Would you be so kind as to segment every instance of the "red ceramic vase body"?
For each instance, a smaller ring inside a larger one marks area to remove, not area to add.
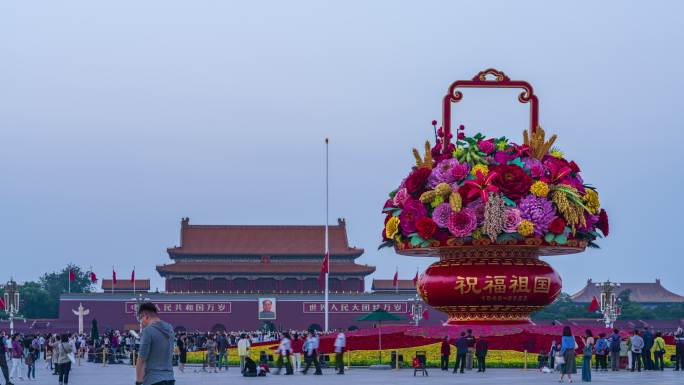
[[[431,265],[419,278],[416,288],[419,294],[428,305],[447,314],[449,318],[446,324],[450,325],[473,324],[515,324],[530,323],[530,315],[554,301],[561,292],[562,282],[557,272],[547,263],[539,259],[539,249],[534,247],[523,248],[500,245],[476,247],[438,248],[436,253],[440,260]]]

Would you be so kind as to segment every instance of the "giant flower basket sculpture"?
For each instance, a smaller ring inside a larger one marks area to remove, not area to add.
[[[443,127],[437,130],[435,146],[426,141],[423,153],[413,149],[416,165],[396,189],[390,193],[382,212],[386,214],[382,246],[392,246],[401,255],[439,257],[418,279],[417,290],[427,304],[449,315],[448,324],[489,323],[529,323],[531,313],[551,303],[560,293],[562,280],[549,264],[539,259],[540,256],[579,253],[587,247],[596,247],[595,240],[609,234],[607,214],[600,206],[597,190],[582,180],[579,166],[553,147],[557,136],[548,137],[538,123],[538,101],[529,82],[511,80],[503,72],[489,69],[476,75],[473,79],[453,82],[443,101]],[[523,144],[516,144],[505,137],[489,138],[481,134],[467,135],[463,126],[457,128],[455,141],[450,125],[452,104],[461,100],[463,96],[460,89],[469,87],[522,88],[519,101],[530,104],[530,128],[523,133]]]

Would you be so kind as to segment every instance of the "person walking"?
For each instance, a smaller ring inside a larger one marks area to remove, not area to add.
[[[242,333],[238,342],[237,347],[240,364],[240,370],[242,374],[245,369],[245,364],[246,358],[249,354],[249,350],[251,345],[250,341],[246,334]]]
[[[305,367],[301,374],[307,374],[308,371],[312,363],[314,364],[315,368],[315,375],[322,375],[322,373],[318,357],[319,340],[317,336],[315,330],[311,330],[304,344],[305,360]]]
[[[293,371],[291,359],[291,345],[290,334],[285,331],[278,347],[278,351],[279,355],[277,362],[277,370],[275,374],[280,374],[283,364],[285,365],[286,371],[285,375],[292,375]]]
[[[303,338],[297,333],[293,333],[292,346],[293,368],[295,372],[300,372],[302,365],[302,358]]]
[[[646,326],[642,335],[642,339],[644,340],[644,346],[642,350],[641,357],[642,357],[643,365],[645,370],[654,370],[653,358],[651,354],[652,348],[654,344],[654,336],[648,326]]]
[[[187,362],[187,350],[188,350],[186,337],[183,333],[177,339],[176,344],[178,349],[179,355],[179,370],[184,373],[185,366]]]
[[[28,380],[32,380],[31,379],[35,380],[35,370],[36,354],[36,350],[32,345],[29,349],[29,353],[26,356],[24,360],[26,365],[27,365],[27,376]]]
[[[223,362],[225,358],[225,370],[228,370],[228,348],[229,343],[228,339],[225,334],[222,330],[218,335],[216,339],[218,351],[218,371],[222,370],[223,366]]]
[[[466,356],[466,370],[472,370],[474,361],[475,349],[476,340],[472,333],[472,329],[467,329],[466,334],[466,339],[468,342],[468,346]]]
[[[460,373],[463,374],[465,369],[466,357],[468,350],[468,340],[465,332],[461,332],[460,338],[457,339],[455,343],[456,349],[456,360],[454,369],[452,373],[456,373],[460,366]]]
[[[642,367],[642,359],[641,355],[644,347],[644,342],[643,338],[639,335],[639,331],[634,329],[633,335],[630,339],[631,343],[632,361],[631,371],[634,372],[636,366],[638,372],[640,372]]]
[[[10,379],[17,379],[24,380],[22,372],[22,364],[24,352],[24,348],[22,342],[21,344],[20,336],[18,333],[13,336],[11,346],[11,355],[12,367],[10,373]]]
[[[627,361],[628,359],[627,365],[627,369],[631,369],[633,364],[632,344],[632,340],[630,336],[629,335],[625,342],[625,344],[627,351]]]
[[[477,360],[478,372],[485,372],[486,366],[486,357],[488,350],[488,345],[485,339],[481,336],[478,337],[475,346],[475,353]]]
[[[582,374],[582,382],[591,382],[591,360],[594,347],[594,339],[591,330],[587,329],[585,333],[587,337],[583,337],[582,339],[584,346],[583,351]]]
[[[59,342],[56,343],[56,350],[55,354],[57,355],[56,363],[59,368],[58,372],[59,374],[59,384],[68,384],[69,379],[69,375],[71,367],[71,360],[69,354],[73,352],[73,347],[69,342],[69,338],[67,334],[63,334],[60,338]]]
[[[138,311],[138,317],[143,325],[140,341],[139,356],[136,365],[136,385],[174,385],[175,381],[172,364],[174,341],[174,334],[173,327],[168,323],[160,319],[158,315],[156,306],[153,303],[147,302],[140,305]]]
[[[336,360],[336,366],[337,374],[344,375],[344,357],[343,357],[346,345],[346,336],[341,329],[338,334],[334,343],[335,356]]]
[[[666,351],[665,348],[665,343],[661,332],[656,332],[653,346],[654,364],[654,370],[658,370],[663,371],[664,369],[664,355]]]
[[[451,351],[451,346],[449,343],[448,336],[445,336],[443,340],[442,341],[440,350],[441,356],[441,370],[444,371],[448,371],[448,369],[449,359]]]
[[[555,371],[556,369],[556,356],[559,355],[560,349],[558,345],[555,340],[552,340],[550,349],[549,350],[549,361],[550,369]]]
[[[684,372],[684,331],[680,326],[676,331],[674,336],[675,352],[675,367],[674,371],[680,371],[680,369]]]
[[[596,364],[595,368],[598,372],[599,368],[603,371],[607,371],[607,363],[608,347],[608,343],[604,332],[599,333],[599,337],[596,342],[595,348]]]
[[[213,367],[214,373],[218,372],[216,365],[217,353],[217,344],[215,340],[213,335],[208,335],[207,340],[205,344],[207,361],[207,365],[210,372]]]
[[[7,336],[3,330],[0,334],[0,369],[2,372],[4,379],[6,385],[13,385],[10,379],[9,374],[9,370],[6,358],[7,352]]]
[[[575,349],[577,348],[577,344],[569,326],[565,325],[563,329],[560,352],[564,362],[562,366],[561,375],[559,382],[563,382],[564,376],[567,375],[570,383],[572,380],[572,374],[576,373]]]

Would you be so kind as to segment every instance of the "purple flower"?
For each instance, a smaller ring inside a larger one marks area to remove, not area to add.
[[[497,151],[494,156],[494,159],[496,163],[503,165],[505,165],[510,161],[516,158],[518,156],[514,153],[510,153],[505,151]]]
[[[461,181],[465,179],[468,175],[470,170],[468,163],[459,163],[451,169],[451,173],[455,181]]]
[[[433,221],[441,228],[448,228],[448,222],[449,214],[451,214],[452,210],[449,203],[442,203],[436,207],[433,211],[432,216]]]
[[[547,232],[549,225],[556,217],[556,213],[554,208],[552,202],[545,198],[532,195],[528,195],[521,200],[518,206],[521,212],[521,217],[532,222],[535,226],[534,235],[540,236]]]
[[[464,208],[458,212],[453,212],[449,215],[448,224],[448,229],[454,236],[459,237],[465,237],[471,235],[472,231],[477,227],[477,221],[476,216],[474,211],[468,208]]]
[[[434,188],[440,183],[446,183],[450,184],[456,180],[451,171],[454,167],[459,165],[458,159],[444,159],[436,165],[433,169],[428,179],[428,185],[430,188]]]
[[[471,202],[466,206],[473,211],[476,217],[478,225],[482,225],[484,222],[485,205],[481,199],[477,197],[477,199]]]
[[[539,178],[543,176],[544,174],[544,168],[542,164],[542,162],[537,159],[533,158],[525,158],[524,160],[525,168],[529,169],[530,171],[530,176],[534,178]]]
[[[492,138],[491,140],[482,140],[478,142],[478,149],[486,154],[490,154],[494,152],[496,148]]]
[[[408,235],[412,233],[416,232],[416,222],[427,215],[427,211],[424,205],[419,201],[415,199],[408,199],[404,202],[404,206],[400,215],[399,216],[401,229],[404,235]]]
[[[593,231],[596,224],[599,220],[599,216],[590,214],[585,211],[584,214],[586,222],[586,226],[582,226],[580,223],[576,228],[580,231],[586,232]]]
[[[507,208],[505,211],[505,221],[504,228],[505,232],[509,233],[513,233],[517,232],[517,227],[519,223],[520,223],[522,219],[520,210],[516,208]]]
[[[397,191],[397,192],[394,197],[393,202],[395,206],[399,207],[403,207],[404,204],[409,197],[409,195],[406,188],[402,188]]]

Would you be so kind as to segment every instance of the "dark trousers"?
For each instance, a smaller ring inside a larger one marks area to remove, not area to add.
[[[335,354],[335,367],[338,372],[338,373],[343,374],[344,372],[344,360],[343,358],[344,352],[339,352]]]
[[[484,355],[477,355],[477,360],[478,372],[484,372],[486,368],[486,356]]]
[[[175,385],[175,380],[167,380],[159,382],[152,384],[153,385]]]
[[[455,366],[453,371],[454,373],[458,370],[460,365],[460,373],[464,373],[466,357],[466,352],[461,353],[457,351],[456,357],[456,361]]]
[[[60,369],[59,370],[59,383],[68,384],[69,377],[69,373],[71,368],[71,362],[69,361],[70,362],[60,364],[58,365]]]
[[[443,371],[447,371],[448,369],[449,355],[441,355],[441,362],[440,366]]]
[[[650,349],[648,348],[644,348],[641,353],[643,364],[645,370],[653,370],[653,361],[651,355]]]
[[[288,353],[284,355],[280,354],[277,360],[277,366],[278,370],[277,373],[280,373],[281,370],[284,362],[285,365],[286,371],[287,376],[293,374],[293,370],[292,366],[291,357],[289,353]]]
[[[30,379],[32,378],[35,379],[35,363],[33,364],[27,364],[27,378]]]
[[[595,357],[595,370],[599,370],[599,367],[604,370],[607,370],[607,355],[605,354],[596,354]]]
[[[322,374],[322,373],[320,365],[318,358],[318,353],[315,349],[311,355],[306,355],[305,358],[305,365],[304,369],[301,373],[305,374],[307,373],[312,363],[314,364],[315,368],[315,374],[318,375]]]
[[[611,369],[614,371],[618,371],[620,367],[620,352],[618,351],[612,351],[610,352],[611,358]]]
[[[653,370],[664,370],[664,362],[663,358],[664,354],[662,351],[654,351],[654,365]]]
[[[635,366],[640,373],[642,366],[642,364],[641,353],[638,353],[632,352],[632,364],[631,371],[635,371]]]
[[[6,356],[4,352],[0,352],[0,366],[6,384],[10,382],[9,377],[9,371],[6,359]]]
[[[676,346],[675,365],[675,370],[684,370],[684,345],[678,345]]]

